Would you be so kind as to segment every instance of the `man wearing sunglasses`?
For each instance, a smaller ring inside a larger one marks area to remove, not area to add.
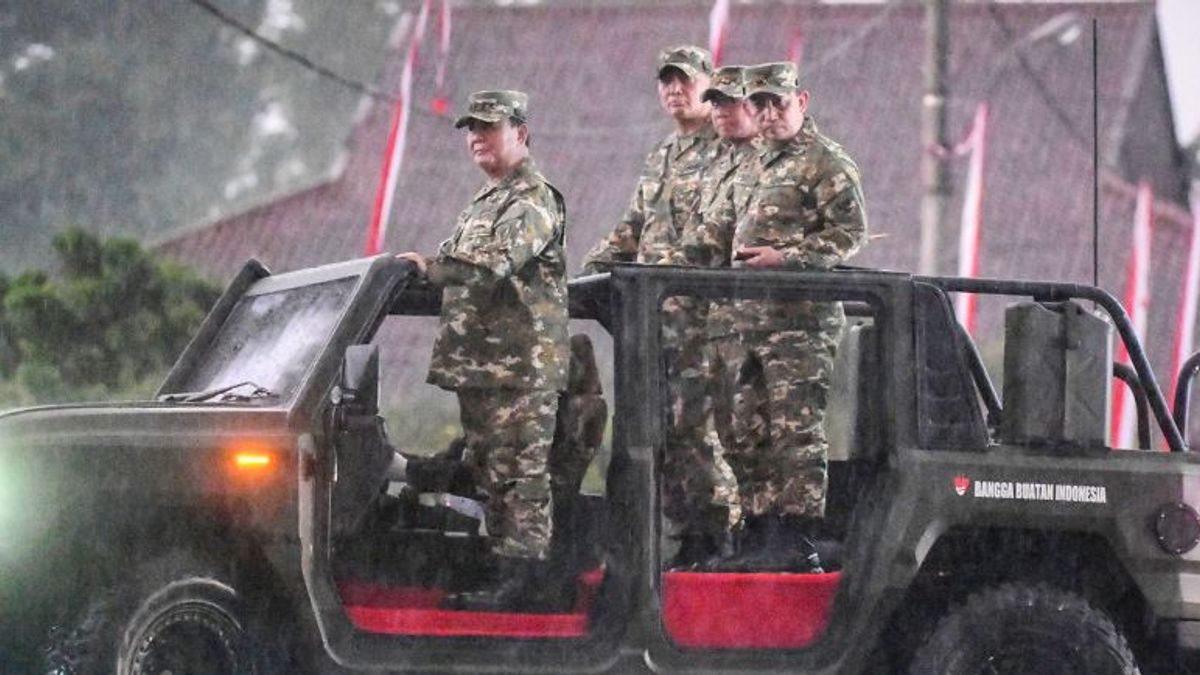
[[[728,365],[733,377],[733,439],[725,454],[737,477],[743,518],[735,556],[712,567],[730,571],[822,571],[821,564],[810,538],[824,514],[827,459],[824,414],[836,344],[845,320],[841,303],[766,299],[735,301],[733,322],[740,346]],[[758,163],[756,182],[732,232],[729,246],[734,264],[755,268],[830,269],[856,252],[866,241],[867,226],[858,168],[841,147],[821,133],[807,112],[809,93],[800,87],[795,64],[783,62],[750,67],[745,72],[746,88],[767,146]]]
[[[661,108],[672,121],[675,129],[648,154],[639,181],[624,216],[610,235],[597,243],[584,259],[583,273],[605,272],[615,263],[668,264],[697,207],[705,168],[711,165],[718,151],[717,138],[709,117],[711,108],[701,95],[709,88],[713,67],[711,55],[703,48],[685,45],[662,50],[658,56],[657,87]],[[696,409],[704,404],[705,392],[696,377],[704,367],[693,348],[695,331],[704,331],[702,324],[690,329],[687,299],[675,297],[664,300],[662,337],[670,394],[670,418],[663,462],[663,508],[668,534],[682,542],[673,566],[693,561],[700,535],[717,513],[727,513],[733,500],[732,473],[727,467],[724,478],[713,462],[718,453],[704,432],[705,416]],[[719,483],[727,486],[723,493],[715,488]]]
[[[718,70],[701,98],[712,106],[711,120],[719,138],[716,157],[702,175],[700,198],[693,216],[694,222],[684,228],[680,244],[672,254],[673,264],[709,267],[729,267],[732,259],[732,236],[740,210],[744,208],[755,185],[759,158],[765,148],[765,141],[761,138],[756,110],[747,97],[744,79],[745,66],[726,66]]]
[[[682,429],[692,434],[686,446],[710,453],[696,458],[679,457],[679,461],[711,462],[717,472],[710,506],[694,505],[693,516],[680,536],[680,550],[668,567],[701,570],[718,558],[731,554],[730,525],[740,519],[736,480],[720,448],[730,442],[731,396],[725,384],[724,353],[736,344],[728,307],[677,296],[669,307],[678,311],[664,317],[681,323],[678,331],[686,342],[682,357],[686,363],[680,374],[681,401],[677,407]],[[671,255],[671,264],[704,267],[729,267],[731,257],[730,242],[737,211],[734,204],[744,204],[754,184],[758,157],[763,148],[754,111],[746,97],[743,66],[727,66],[717,70],[701,98],[712,106],[711,119],[719,139],[716,159],[703,171],[699,202]],[[714,421],[720,443],[708,442],[706,433],[710,416]]]

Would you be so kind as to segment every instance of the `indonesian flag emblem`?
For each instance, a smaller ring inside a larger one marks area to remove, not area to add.
[[[964,496],[967,492],[971,483],[970,478],[963,474],[959,474],[954,477],[953,483],[955,492],[960,496]]]

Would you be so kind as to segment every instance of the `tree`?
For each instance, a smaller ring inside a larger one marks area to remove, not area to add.
[[[11,377],[17,366],[17,355],[15,343],[11,337],[11,332],[7,324],[3,300],[6,296],[11,283],[7,276],[0,274],[0,378]]]
[[[56,278],[41,271],[24,273],[12,281],[0,280],[0,369],[5,367],[5,346],[10,352],[9,367],[0,374],[14,379],[21,401],[37,402],[110,396],[145,388],[148,380],[161,376],[183,348],[219,295],[219,290],[178,265],[153,261],[134,239],[114,238],[103,241],[80,229],[70,229],[56,236],[52,242],[59,268]]]

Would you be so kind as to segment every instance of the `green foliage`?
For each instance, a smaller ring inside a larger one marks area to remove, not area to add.
[[[0,404],[25,404],[41,402],[120,397],[151,392],[155,383],[178,355],[219,295],[219,290],[177,265],[153,261],[133,239],[115,238],[103,241],[79,229],[70,229],[55,237],[53,245],[62,272],[61,278],[53,280],[44,272],[28,272],[11,281],[0,279],[0,374],[10,381],[0,384]]]
[[[17,365],[18,359],[15,342],[7,323],[3,300],[7,294],[12,283],[7,276],[0,274],[0,380],[12,375]],[[0,401],[4,398],[0,393]]]
[[[100,276],[103,251],[103,247],[98,239],[81,230],[73,229],[65,232],[53,240],[53,248],[61,261],[63,274],[72,279]]]

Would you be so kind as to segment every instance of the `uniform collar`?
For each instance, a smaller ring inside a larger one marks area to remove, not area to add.
[[[818,131],[814,118],[810,115],[806,115],[801,128],[797,134],[787,141],[781,144],[781,148],[790,152],[797,152],[801,150],[809,144],[816,138]]]
[[[494,184],[486,184],[475,194],[474,201],[481,199],[495,191],[508,190],[522,183],[527,183],[539,175],[536,166],[532,157],[526,157],[506,176]]]
[[[718,156],[720,162],[727,162],[734,165],[740,164],[747,157],[759,155],[762,149],[761,140],[758,136],[746,142],[735,142],[729,139],[719,138]]]
[[[736,144],[732,144],[732,153],[734,157],[740,160],[746,157],[761,154],[766,147],[764,139],[760,136],[755,136],[747,142]]]
[[[715,130],[711,123],[706,123],[694,132],[684,135],[680,135],[677,131],[672,133],[670,140],[670,144],[674,146],[678,153],[699,143],[711,142],[718,138]]]
[[[819,133],[814,118],[806,114],[802,127],[795,136],[782,142],[768,143],[766,155],[770,161],[784,154],[791,155],[803,154],[811,143],[815,140]]]

